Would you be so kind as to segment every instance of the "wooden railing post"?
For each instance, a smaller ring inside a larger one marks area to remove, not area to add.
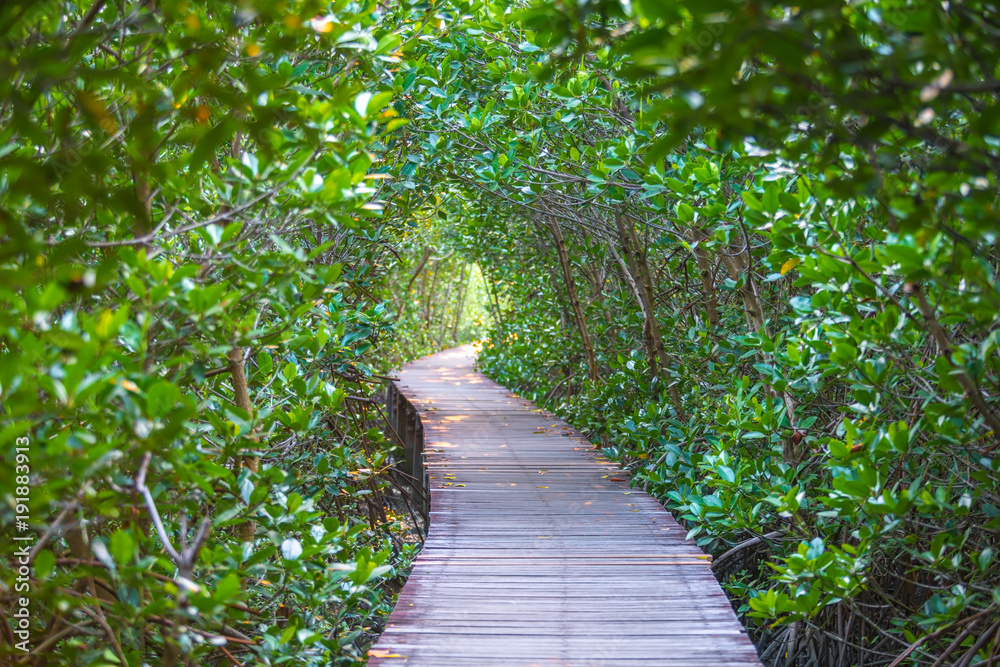
[[[386,418],[392,428],[395,429],[395,413],[394,409],[395,405],[395,384],[390,383],[386,389],[385,399],[386,413]]]
[[[413,452],[413,478],[417,480],[423,490],[421,497],[424,500],[421,504],[425,517],[431,511],[430,504],[430,481],[427,477],[427,470],[424,466],[424,424],[417,415],[417,429],[414,435]]]
[[[397,464],[398,469],[410,476],[422,499],[422,509],[425,515],[429,510],[428,492],[429,482],[423,459],[424,449],[424,428],[418,412],[394,383],[390,383],[386,393],[386,418],[395,433],[395,438],[404,451],[403,460]]]
[[[426,491],[427,487],[425,481],[423,459],[424,429],[418,414],[415,413],[415,425],[412,452],[412,456],[409,462],[411,466],[411,474]],[[425,506],[424,510],[426,514],[427,509]]]

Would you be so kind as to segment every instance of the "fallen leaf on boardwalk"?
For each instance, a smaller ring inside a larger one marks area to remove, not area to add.
[[[546,489],[550,487],[546,486],[537,486],[537,488],[539,488]]]
[[[610,477],[610,481],[621,482],[626,480],[625,478],[617,477]]]
[[[367,654],[371,657],[389,658],[406,657],[400,654],[389,653],[387,649],[370,649]]]

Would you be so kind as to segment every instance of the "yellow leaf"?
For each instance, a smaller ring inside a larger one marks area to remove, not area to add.
[[[390,653],[388,649],[381,649],[373,648],[368,650],[368,655],[371,657],[388,658],[392,658],[405,657],[404,655],[395,653]]]
[[[800,259],[797,257],[793,257],[785,262],[782,266],[780,270],[780,275],[785,275],[794,268],[800,263]]]

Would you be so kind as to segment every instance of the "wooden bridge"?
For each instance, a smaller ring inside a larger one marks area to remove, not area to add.
[[[624,474],[567,425],[475,371],[472,347],[461,347],[408,364],[390,395],[390,415],[406,444],[410,471],[429,486],[430,532],[383,634],[369,653],[371,666],[480,667],[495,665],[593,667],[631,666],[712,667],[759,666],[757,654],[710,569],[710,558],[685,537],[685,531],[649,494],[630,488]]]

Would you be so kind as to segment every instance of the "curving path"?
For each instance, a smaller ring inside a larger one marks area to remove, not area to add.
[[[474,371],[473,349],[469,346],[442,352],[409,364],[396,384],[421,413],[431,496],[430,532],[381,637],[369,653],[371,666],[484,667],[495,665],[593,667],[631,666],[710,667],[760,666],[756,652],[711,571],[709,558],[684,537],[685,531],[657,501],[639,489],[630,489],[624,474],[564,423]]]

